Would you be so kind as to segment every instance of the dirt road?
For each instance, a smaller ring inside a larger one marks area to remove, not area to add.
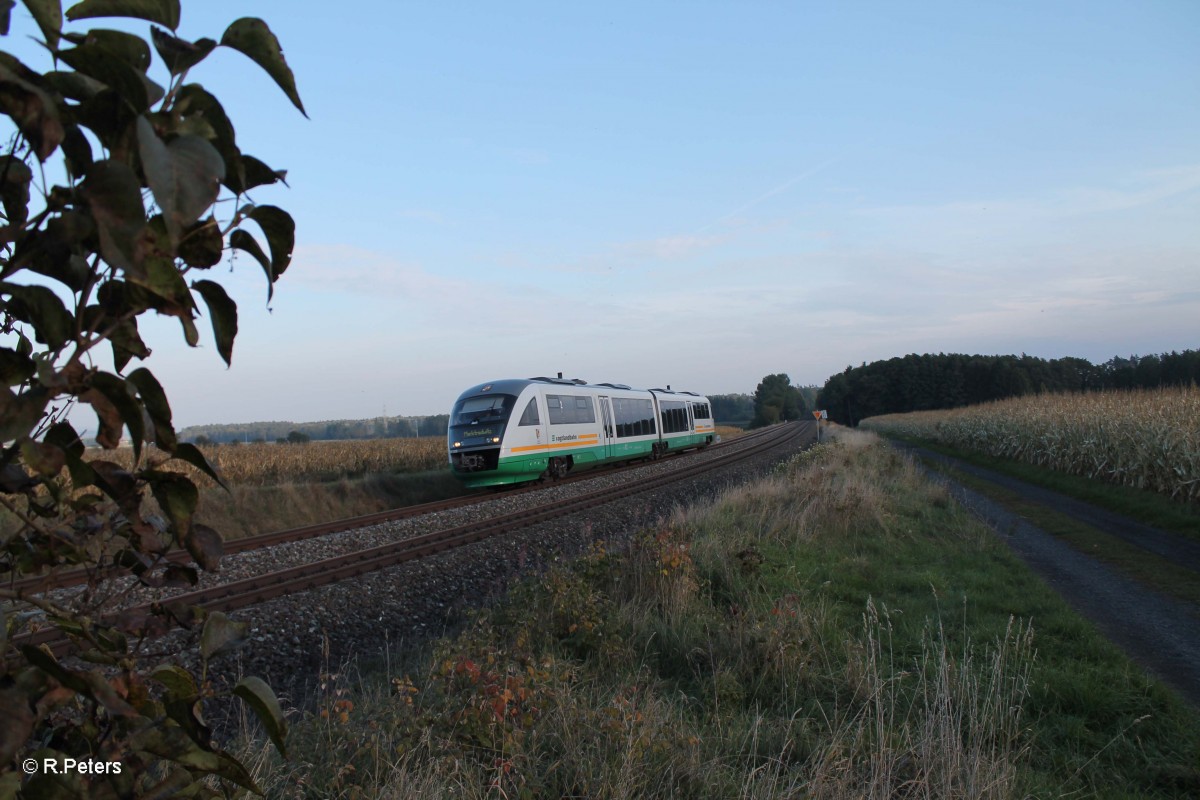
[[[1194,706],[1200,707],[1200,607],[1160,594],[1051,536],[992,500],[953,481],[946,480],[954,497],[989,524],[1033,570],[1133,659],[1175,689]],[[1151,527],[1075,499],[924,449],[893,441],[892,445],[916,456],[947,465],[1020,494],[1026,500],[1047,506],[1196,572],[1200,581],[1200,542]]]

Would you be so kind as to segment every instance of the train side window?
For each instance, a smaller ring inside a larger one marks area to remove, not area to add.
[[[549,421],[550,425],[563,424],[573,421],[568,416],[568,409],[564,408],[563,396],[555,395],[547,395],[547,400]],[[570,409],[570,415],[573,419],[573,409]]]
[[[595,416],[593,403],[591,397],[585,397],[577,396],[575,399],[575,409],[574,422],[591,424],[595,423]]]
[[[537,406],[536,398],[531,398],[521,417],[519,424],[521,426],[532,426],[539,425],[540,421]]]

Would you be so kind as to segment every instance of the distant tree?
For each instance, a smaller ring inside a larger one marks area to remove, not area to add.
[[[708,395],[715,421],[730,424],[748,424],[754,415],[754,398],[750,395],[743,393],[739,394]]]
[[[94,571],[119,566],[145,587],[195,584],[198,570],[163,558],[174,547],[186,547],[200,569],[215,569],[221,556],[221,535],[195,520],[198,487],[170,461],[184,462],[220,480],[197,446],[178,440],[165,391],[148,367],[126,368],[151,356],[137,324],[149,312],[176,319],[188,346],[199,344],[198,315],[207,314],[219,356],[229,364],[237,331],[237,307],[211,269],[238,249],[266,272],[268,295],[291,261],[295,224],[285,210],[252,202],[247,192],[282,180],[285,175],[239,149],[231,122],[217,99],[190,76],[218,46],[239,51],[265,70],[302,113],[303,108],[277,39],[261,19],[234,20],[219,40],[178,38],[180,0],[83,0],[65,9],[67,22],[117,16],[151,22],[148,39],[115,29],[66,30],[60,0],[24,0],[25,10],[37,26],[48,62],[43,73],[0,50],[0,111],[9,127],[0,138],[0,307],[0,502],[16,525],[0,547],[0,797],[230,796],[234,783],[254,790],[251,774],[215,741],[200,708],[233,694],[248,702],[282,751],[284,723],[277,699],[263,681],[245,677],[231,691],[216,689],[207,677],[209,659],[239,642],[241,629],[220,615],[162,605],[143,619],[108,616],[111,591],[27,595],[10,580],[76,564]],[[148,635],[183,622],[202,623],[199,675],[164,661]],[[98,418],[96,440],[106,451],[118,447],[126,430],[133,446],[132,468],[105,457],[84,459],[84,443],[67,416],[74,405],[89,405]],[[15,769],[22,757],[121,761],[122,773],[25,776]],[[64,658],[26,638],[36,627],[70,636]],[[166,532],[142,514],[148,492],[166,517]],[[14,1],[0,0],[0,35],[9,35]],[[151,441],[169,457],[145,458]]]
[[[209,446],[213,444],[213,440],[206,435],[200,434],[194,438],[194,443],[199,446]]]
[[[754,397],[754,416],[751,423],[752,428],[773,424],[782,421],[799,420],[805,412],[803,400],[799,388],[792,386],[788,375],[782,373],[765,376],[758,385]]]
[[[311,437],[307,434],[293,429],[286,438],[286,442],[290,444],[304,444],[311,441]]]

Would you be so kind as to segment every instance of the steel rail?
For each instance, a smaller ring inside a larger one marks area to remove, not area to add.
[[[223,542],[223,555],[229,555],[410,518],[436,512],[474,505],[494,499],[494,493],[463,496],[408,506],[296,528],[263,533]],[[127,568],[108,565],[97,568],[69,568],[8,581],[4,587],[19,594],[33,594],[128,575]],[[623,467],[623,462],[611,466],[589,469],[580,474],[557,480],[549,485],[565,485],[593,478]],[[178,548],[163,554],[159,563],[191,564],[194,559],[186,549]],[[768,433],[768,429],[710,445],[708,451],[738,443],[751,442]],[[506,497],[536,491],[548,487],[543,482],[505,490]],[[687,455],[698,450],[678,451],[670,455]]]
[[[627,496],[641,493],[752,457],[765,450],[791,442],[802,434],[805,426],[791,426],[784,437],[771,439],[721,459],[694,465],[646,480],[597,490],[582,495],[489,519],[445,529],[370,548],[174,597],[170,601],[202,606],[211,610],[229,611],[281,596],[337,582],[574,513]]]

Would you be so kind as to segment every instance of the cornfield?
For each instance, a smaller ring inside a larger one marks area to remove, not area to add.
[[[1014,459],[1077,475],[1153,491],[1187,503],[1200,503],[1200,387],[1184,387],[1071,394],[1033,395],[955,409],[885,415],[864,419],[860,425],[882,433],[916,437],[995,456]]]
[[[329,480],[375,473],[424,471],[445,467],[448,463],[445,437],[438,436],[413,439],[386,439],[318,441],[301,444],[274,444],[260,443],[201,447],[203,452],[228,486],[256,486]],[[122,448],[115,451],[89,451],[93,457],[115,461],[128,468],[132,466],[132,449]],[[166,468],[186,473],[201,486],[213,486],[213,481],[189,465],[178,460],[168,463]],[[142,457],[161,461],[167,455],[152,449]]]

